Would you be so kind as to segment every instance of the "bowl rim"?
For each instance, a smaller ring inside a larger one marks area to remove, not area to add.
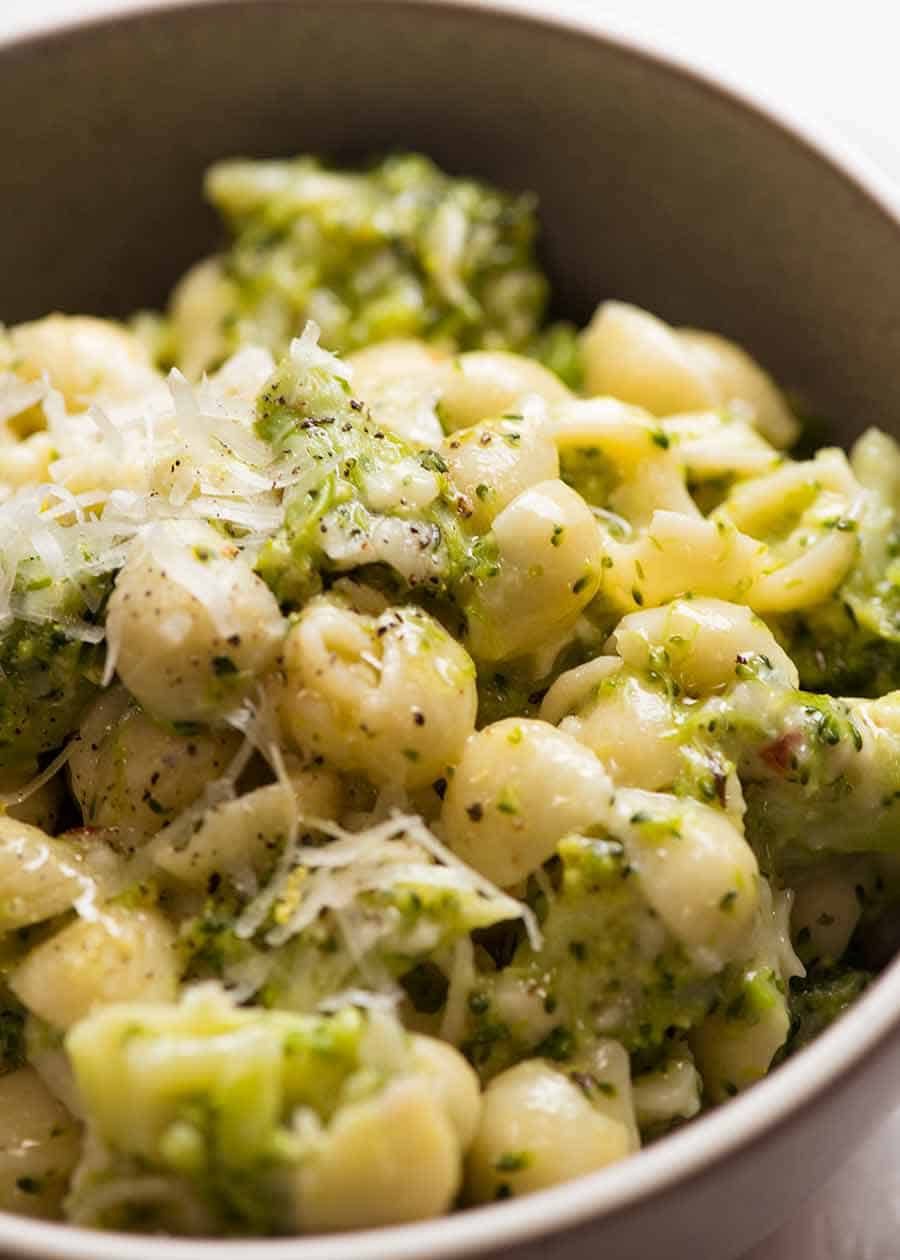
[[[487,1205],[425,1222],[322,1236],[269,1239],[202,1239],[128,1234],[36,1220],[0,1211],[0,1248],[14,1244],[17,1255],[38,1260],[201,1260],[223,1250],[247,1260],[385,1260],[455,1260],[517,1245],[621,1212],[701,1177],[712,1166],[762,1143],[811,1109],[838,1080],[861,1075],[900,1028],[900,956],[892,962],[844,1016],[797,1055],[745,1093],[617,1165],[520,1199]],[[652,37],[626,31],[600,13],[586,17],[533,12],[517,0],[269,0],[285,7],[401,8],[463,15],[476,22],[530,26],[551,36],[595,43],[672,77],[683,79],[738,113],[752,117],[828,168],[900,232],[900,188],[881,167],[828,124],[813,118],[796,102],[782,107],[699,59],[670,51]],[[253,0],[139,0],[123,8],[114,0],[84,0],[77,15],[29,21],[10,37],[0,37],[0,55],[63,40],[80,31],[136,23],[175,10],[190,12],[248,4]]]

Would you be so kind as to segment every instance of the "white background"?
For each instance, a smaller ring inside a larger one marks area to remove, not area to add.
[[[679,0],[503,0],[510,6],[580,18],[618,32],[631,33],[713,70],[779,106],[829,124],[873,158],[900,184],[900,4],[893,0]],[[746,1260],[900,1260],[900,1116],[898,1112],[799,1216]],[[88,15],[94,11],[140,7],[144,0],[0,0],[0,35],[21,31],[64,17]]]

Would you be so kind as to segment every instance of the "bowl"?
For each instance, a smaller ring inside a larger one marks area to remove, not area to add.
[[[64,23],[0,47],[0,115],[16,121],[0,135],[6,194],[0,202],[1,317],[10,323],[58,309],[113,314],[160,302],[176,277],[210,245],[214,227],[199,197],[201,172],[216,157],[322,151],[344,159],[396,147],[425,149],[446,167],[539,193],[545,227],[544,252],[561,311],[582,321],[604,295],[634,301],[673,321],[712,328],[743,344],[832,423],[832,436],[845,442],[871,423],[900,432],[900,204],[889,186],[836,144],[688,68],[625,39],[471,0],[212,0],[206,3],[162,4],[86,22]],[[324,1238],[250,1242],[190,1241],[102,1234],[0,1214],[0,1253],[45,1260],[328,1260],[450,1260],[454,1258],[661,1260],[688,1254],[728,1260],[770,1232],[843,1161],[888,1108],[900,1064],[900,963],[893,963],[852,1010],[811,1046],[746,1094],[610,1170],[534,1196],[419,1225]]]

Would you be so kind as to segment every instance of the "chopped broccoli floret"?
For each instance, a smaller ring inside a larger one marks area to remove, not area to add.
[[[206,193],[232,234],[226,253],[198,273],[199,314],[185,287],[174,297],[169,336],[162,339],[168,354],[199,373],[244,345],[265,345],[280,355],[311,317],[322,326],[324,343],[333,351],[346,352],[390,337],[420,337],[452,349],[489,348],[524,350],[530,347],[544,311],[549,287],[533,256],[537,227],[534,197],[508,194],[483,183],[448,176],[424,156],[399,154],[359,174],[332,170],[311,157],[268,161],[225,161],[212,167],[206,180]],[[559,334],[543,351],[571,371],[571,356]]]
[[[479,582],[497,572],[496,548],[491,535],[476,535],[465,526],[470,510],[450,481],[443,459],[436,451],[418,449],[376,424],[362,404],[353,398],[338,362],[305,337],[294,345],[260,395],[257,408],[257,433],[309,474],[286,494],[284,525],[262,550],[257,569],[284,606],[296,609],[321,588],[324,576],[364,568],[381,570],[393,597],[412,592],[465,604]]]
[[[840,965],[821,969],[815,969],[806,976],[792,980],[790,988],[789,1005],[791,1024],[789,1036],[779,1060],[785,1058],[806,1046],[856,1001],[872,979],[872,973]]]
[[[60,746],[74,729],[95,693],[102,659],[102,648],[69,635],[66,627],[72,620],[103,622],[100,610],[109,585],[108,578],[93,581],[90,591],[74,583],[47,582],[38,588],[33,575],[19,574],[15,593],[27,616],[9,621],[0,629],[0,767],[26,762]]]

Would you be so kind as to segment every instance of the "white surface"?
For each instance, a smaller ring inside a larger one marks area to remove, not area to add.
[[[834,125],[900,182],[900,79],[896,71],[897,35],[900,31],[900,10],[889,0],[857,0],[851,4],[829,0],[758,0],[741,5],[721,0],[532,0],[507,0],[510,6],[593,20],[613,31],[631,33],[723,74],[767,99]],[[745,1260],[897,1260],[900,1255],[900,1108],[882,1129],[804,1209],[797,1218]],[[0,0],[0,33],[19,31],[62,17],[87,15],[98,8],[138,8],[145,0]]]

